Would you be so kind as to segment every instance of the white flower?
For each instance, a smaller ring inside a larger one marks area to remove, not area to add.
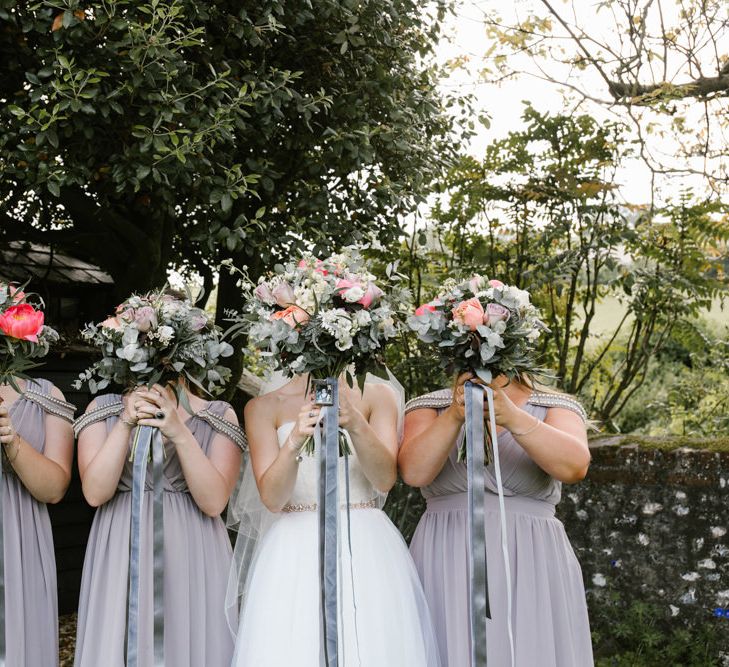
[[[358,311],[353,314],[353,322],[355,326],[359,329],[367,326],[372,322],[372,317],[369,311],[364,309]]]
[[[154,337],[159,340],[162,345],[166,345],[170,343],[174,337],[175,333],[174,329],[171,326],[163,325],[156,330]]]

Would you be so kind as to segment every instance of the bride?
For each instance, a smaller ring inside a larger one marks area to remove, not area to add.
[[[245,409],[245,425],[250,448],[250,468],[261,499],[247,497],[244,479],[238,509],[245,514],[236,548],[240,569],[235,574],[244,587],[233,667],[320,667],[320,604],[317,503],[318,464],[316,456],[305,456],[301,449],[316,430],[321,411],[306,394],[308,377],[299,375],[283,386],[248,402]],[[383,497],[395,483],[398,442],[398,408],[395,394],[384,384],[366,384],[363,393],[341,381],[339,421],[348,438],[352,452],[348,463],[350,483],[349,520],[344,503],[340,514],[339,563],[339,666],[344,667],[437,667],[439,661],[431,622],[418,576],[401,535],[380,508]],[[262,501],[261,518],[254,521],[251,502]],[[345,459],[340,457],[340,488],[344,488]]]

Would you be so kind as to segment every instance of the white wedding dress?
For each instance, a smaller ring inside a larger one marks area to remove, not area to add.
[[[339,667],[438,667],[440,663],[427,605],[415,567],[402,536],[376,504],[377,493],[365,476],[354,454],[349,457],[350,497],[351,560],[347,535],[347,520],[344,508],[344,459],[340,458],[340,497],[342,508],[340,516],[339,611]],[[233,667],[320,667],[320,589],[319,585],[317,496],[318,458],[305,456],[300,464],[294,490],[286,509],[260,540],[248,575],[237,637]],[[279,444],[283,443],[294,424],[286,422],[278,430]]]

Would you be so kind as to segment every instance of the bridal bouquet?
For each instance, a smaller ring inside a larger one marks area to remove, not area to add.
[[[468,280],[459,283],[453,280],[446,281],[439,295],[431,301],[418,307],[408,319],[408,325],[423,342],[437,344],[442,367],[451,375],[470,370],[487,385],[495,377],[502,374],[509,378],[527,377],[544,374],[537,364],[536,345],[540,335],[548,329],[540,318],[538,310],[531,304],[529,292],[475,274]]]
[[[221,331],[206,312],[196,306],[188,299],[180,299],[161,290],[132,296],[117,307],[114,315],[98,324],[89,324],[82,332],[82,337],[101,351],[101,359],[80,375],[74,386],[79,389],[86,382],[92,394],[102,390],[113,382],[128,388],[141,385],[164,384],[182,378],[211,394],[219,393],[230,376],[230,370],[220,364],[221,358],[230,356],[233,352],[232,346],[225,342]]]
[[[368,370],[380,374],[384,369],[383,350],[388,341],[398,335],[401,310],[409,303],[408,291],[398,286],[399,278],[390,266],[386,284],[379,284],[367,268],[365,260],[357,248],[350,247],[323,260],[307,255],[284,266],[278,265],[273,273],[260,279],[257,285],[247,284],[248,301],[244,312],[237,317],[234,329],[247,334],[250,346],[262,352],[272,370],[279,370],[288,375],[309,373],[313,379],[337,378],[346,371],[351,382],[350,366],[361,383]],[[307,443],[306,452],[312,453],[312,443]]]
[[[33,360],[46,356],[51,345],[58,341],[59,336],[55,330],[44,324],[44,313],[40,308],[41,304],[20,289],[0,281],[0,384],[10,383],[16,391],[20,391],[16,383],[17,377],[24,378],[27,371],[40,365]]]

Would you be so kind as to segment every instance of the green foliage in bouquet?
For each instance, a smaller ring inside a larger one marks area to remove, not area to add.
[[[56,331],[44,323],[44,312],[39,309],[43,306],[39,299],[33,299],[34,295],[26,294],[22,289],[26,286],[16,287],[0,282],[0,384],[10,384],[16,391],[20,391],[16,379],[27,378],[26,372],[40,365],[36,360],[47,355],[51,345],[59,339]]]
[[[458,283],[453,280],[447,280],[438,296],[431,301],[420,306],[408,319],[408,325],[424,343],[435,343],[442,368],[452,375],[471,370],[483,382],[490,383],[495,376],[504,375],[510,379],[545,375],[545,371],[538,366],[536,345],[540,335],[548,329],[540,318],[537,309],[531,304],[529,292],[476,275],[468,280]]]
[[[82,337],[101,351],[101,359],[80,375],[74,386],[79,388],[86,383],[93,394],[114,383],[128,389],[139,385],[168,384],[183,379],[212,396],[223,389],[231,371],[221,364],[221,359],[232,354],[234,348],[223,340],[223,334],[205,311],[197,307],[188,299],[182,299],[160,290],[141,295],[134,295],[117,307],[115,315],[98,324],[90,324],[82,331]]]

